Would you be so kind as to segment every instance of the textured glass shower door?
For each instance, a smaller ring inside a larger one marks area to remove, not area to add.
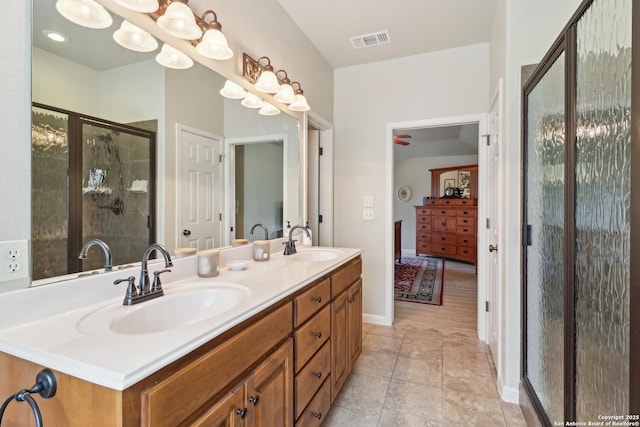
[[[577,421],[596,421],[602,414],[623,415],[629,413],[630,288],[630,232],[631,60],[631,12],[632,0],[596,0],[579,20],[576,29],[576,117],[575,212],[575,394]]]
[[[561,52],[528,96],[526,121],[527,125],[524,180],[526,197],[525,222],[528,226],[528,243],[525,247],[525,282],[524,295],[526,303],[524,377],[536,398],[552,422],[564,419],[563,399],[564,357],[564,241],[565,237],[564,220],[564,191],[565,181],[564,82],[565,54]]]

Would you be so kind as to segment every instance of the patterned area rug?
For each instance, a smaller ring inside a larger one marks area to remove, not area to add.
[[[400,301],[404,301],[427,304],[438,305],[442,305],[444,266],[444,260],[436,258],[428,258],[422,257],[408,258],[406,257],[401,259],[401,263],[395,262],[394,299]]]

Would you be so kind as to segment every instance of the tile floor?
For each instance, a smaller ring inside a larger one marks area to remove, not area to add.
[[[363,324],[363,348],[362,353],[323,425],[328,427],[387,426],[417,427],[448,426],[516,427],[527,426],[518,405],[502,401],[497,393],[495,369],[488,345],[476,339],[475,330],[443,327],[427,328],[421,322],[402,321],[391,327]],[[451,265],[448,273],[445,267],[445,298],[443,307],[447,305],[447,290],[451,299],[456,297],[451,279],[455,274],[459,286],[475,286],[474,273],[465,280],[460,280],[460,273]],[[442,309],[442,307],[422,306],[424,310]],[[404,309],[396,304],[396,311]],[[416,310],[413,303],[409,310]]]

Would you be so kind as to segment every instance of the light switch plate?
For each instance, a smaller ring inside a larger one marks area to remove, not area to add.
[[[28,240],[16,240],[14,241],[6,241],[0,242],[0,282],[3,282],[20,279],[28,277],[29,269],[29,265]]]
[[[363,199],[363,207],[374,207],[374,197],[372,196],[364,196]]]
[[[363,220],[367,220],[372,221],[374,220],[374,209],[369,208],[365,208],[364,210],[363,208]]]

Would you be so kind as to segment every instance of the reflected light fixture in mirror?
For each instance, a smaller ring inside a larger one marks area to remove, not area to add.
[[[199,39],[202,35],[202,31],[196,22],[195,17],[188,5],[186,0],[173,0],[168,6],[163,15],[157,19],[157,25],[163,30],[169,34],[181,39],[190,40]]]
[[[293,111],[297,111],[302,112],[311,110],[307,102],[300,85],[298,82],[293,82],[291,86],[296,85],[299,87],[295,91],[296,100],[287,107]]]
[[[242,99],[246,96],[247,92],[239,85],[229,80],[227,80],[222,88],[219,93],[223,96],[230,99]]]
[[[158,48],[158,43],[155,38],[145,31],[133,24],[125,20],[124,20],[118,30],[113,35],[114,40],[123,47],[138,52],[150,52]]]
[[[190,57],[169,45],[165,43],[162,48],[160,53],[156,57],[156,61],[165,67],[175,69],[187,69],[193,66],[193,61]]]
[[[268,102],[264,102],[264,104],[262,108],[257,112],[260,114],[266,116],[274,116],[280,114],[280,110],[276,107]]]
[[[216,13],[208,9],[202,16],[202,21],[206,23],[206,17],[211,14],[213,15],[213,20],[207,24],[207,28],[202,39],[196,47],[197,52],[206,57],[216,60],[226,60],[233,57],[233,51],[229,48],[227,40],[223,33],[221,31],[221,24],[218,22]]]
[[[62,42],[66,42],[70,39],[64,34],[57,31],[49,30],[42,30],[42,34],[44,35],[51,40],[62,43]]]
[[[145,13],[150,13],[154,12],[159,9],[159,4],[158,0],[114,0],[114,2],[124,7],[134,11]]]
[[[295,101],[296,99],[294,91],[287,74],[285,70],[279,70],[274,74],[284,73],[284,76],[281,80],[280,90],[274,95],[274,99],[279,102],[285,104],[289,104]]]
[[[263,60],[266,60],[267,64],[262,66],[262,71],[259,77],[254,86],[258,91],[266,93],[276,93],[280,90],[280,85],[271,65],[269,57],[260,57],[257,62],[259,63]]]
[[[248,108],[262,108],[264,105],[264,101],[253,93],[247,92],[246,96],[244,98],[241,102],[241,106],[242,105]]]
[[[92,0],[58,0],[56,3],[56,9],[65,18],[74,23],[88,28],[99,29],[107,28],[112,25],[113,21],[111,16],[104,7]]]

